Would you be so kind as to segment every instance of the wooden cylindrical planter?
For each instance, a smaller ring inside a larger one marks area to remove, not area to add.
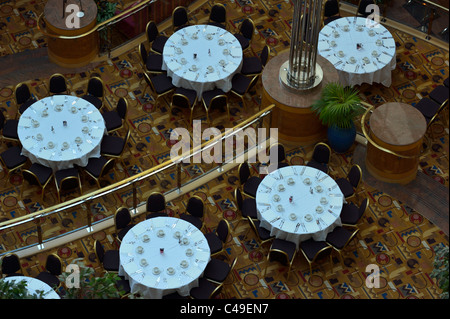
[[[73,27],[75,22],[74,17],[75,12],[65,12],[63,17],[63,1],[59,0],[48,0],[44,10],[44,17],[46,24],[46,29],[49,34],[64,36],[75,36],[80,35],[94,28],[96,24],[97,10],[96,3],[92,0],[81,0],[84,16],[79,18],[79,27]],[[83,66],[88,64],[97,56],[99,49],[99,45],[98,32],[96,31],[88,35],[80,38],[72,39],[63,39],[52,37],[48,37],[48,54],[50,61],[63,67],[74,68]],[[72,0],[68,0],[65,6],[74,5],[79,6],[80,1]]]
[[[409,158],[400,157],[380,149],[371,143],[367,143],[366,163],[366,167],[370,174],[376,178],[384,182],[404,184],[408,183],[415,179],[418,170],[419,158],[423,140],[427,125],[424,116],[416,109],[408,104],[394,102],[384,104],[375,109],[370,118],[370,127],[369,136],[376,144],[399,155],[405,156]]]
[[[303,93],[293,92],[289,90],[281,83],[279,78],[280,68],[289,58],[289,50],[278,54],[276,57],[271,58],[263,70],[262,79],[263,91],[261,109],[273,104],[277,105],[273,111],[270,122],[268,125],[273,128],[278,128],[278,137],[280,141],[299,143],[305,145],[310,145],[322,140],[326,137],[326,127],[322,125],[317,115],[311,109],[312,104],[321,97],[322,86],[329,82],[337,82],[339,78],[337,71],[329,61],[318,55],[317,62],[323,70],[323,80],[319,85],[310,91]]]

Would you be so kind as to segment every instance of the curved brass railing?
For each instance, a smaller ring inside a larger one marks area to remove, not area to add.
[[[233,127],[232,134],[227,130],[214,138],[197,146],[182,154],[168,160],[154,167],[147,170],[92,192],[45,209],[6,221],[0,223],[0,231],[8,229],[30,222],[35,222],[37,231],[38,243],[30,245],[27,247],[43,244],[41,224],[41,218],[49,216],[71,208],[77,206],[83,205],[90,202],[95,199],[106,195],[129,186],[133,186],[133,209],[137,211],[136,188],[137,183],[163,171],[176,166],[178,174],[177,179],[177,188],[181,190],[181,167],[183,160],[194,157],[197,154],[214,147],[217,143],[221,143],[224,139],[236,134],[245,128],[258,122],[262,123],[263,118],[270,115],[275,105],[273,104],[262,110],[237,125]],[[92,224],[90,210],[89,208],[87,211],[87,225],[77,229],[90,228]],[[26,247],[21,247],[13,251],[25,249]]]
[[[37,20],[37,26],[40,31],[46,36],[54,38],[65,39],[74,39],[81,38],[87,36],[93,32],[100,31],[105,28],[112,24],[114,24],[124,19],[148,6],[158,0],[144,0],[139,4],[120,13],[109,19],[95,25],[93,29],[89,30],[86,32],[78,35],[68,36],[52,34],[45,31],[45,27],[42,24],[42,17],[44,13],[42,12],[39,16]]]
[[[363,115],[362,114],[361,121],[361,129],[364,136],[367,140],[370,143],[375,147],[380,150],[389,154],[396,156],[400,158],[408,159],[417,158],[417,155],[413,155],[411,156],[407,155],[399,154],[391,150],[385,148],[379,145],[374,141],[371,138],[367,132],[365,126],[365,120],[367,115],[373,111],[371,110],[375,107],[374,106],[364,102],[360,103],[368,107]]]

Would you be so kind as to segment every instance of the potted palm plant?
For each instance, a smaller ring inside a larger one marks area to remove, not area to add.
[[[360,103],[359,91],[351,87],[345,87],[338,83],[334,82],[329,82],[322,88],[321,98],[313,103],[312,109],[319,117],[323,125],[328,127],[327,135],[330,146],[336,153],[344,153],[349,150],[356,138],[356,130],[354,122],[355,118],[362,113],[363,109]]]

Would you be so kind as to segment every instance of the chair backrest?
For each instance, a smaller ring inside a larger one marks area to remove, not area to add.
[[[236,188],[235,191],[234,196],[237,203],[238,208],[241,212],[242,208],[243,202],[243,197],[241,192],[239,188]]]
[[[150,21],[147,23],[146,30],[146,34],[149,45],[150,44],[154,41],[159,34],[159,32],[156,24],[154,21]]]
[[[358,212],[358,219],[362,217],[366,210],[368,206],[369,200],[368,202],[368,198],[366,198],[361,202]]]
[[[254,31],[255,28],[254,23],[251,18],[245,18],[240,26],[240,32],[243,36],[249,40],[252,40],[253,35]]]
[[[260,58],[261,63],[263,66],[264,67],[267,63],[270,53],[270,49],[268,45],[265,45],[261,53]]]
[[[111,158],[109,159],[108,159],[102,168],[101,172],[99,176],[99,177],[103,177],[104,176],[114,168],[115,162],[115,158]]]
[[[186,211],[191,215],[199,218],[203,218],[204,212],[204,203],[202,199],[200,197],[196,196],[191,196],[193,197],[190,197],[187,204]]]
[[[189,99],[187,96],[181,93],[174,93],[172,96],[172,106],[178,106],[176,107],[186,108],[190,109],[191,107]]]
[[[0,130],[3,129],[6,119],[4,114],[2,110],[0,108]]]
[[[182,6],[178,6],[173,10],[172,17],[172,24],[173,28],[175,28],[188,24],[189,19],[188,17],[187,8],[186,8]]]
[[[351,168],[347,176],[347,178],[351,185],[356,189],[358,186],[362,176],[362,171],[359,165],[358,164],[354,164]]]
[[[60,181],[60,185],[59,185],[61,190],[68,190],[81,187],[80,186],[80,183],[79,176],[69,176],[64,178]]]
[[[35,185],[42,186],[39,180],[39,179],[34,172],[31,171],[26,169],[22,169],[22,173],[24,180],[25,180],[31,185]]]
[[[229,226],[228,222],[224,219],[222,219],[219,223],[216,230],[217,235],[220,240],[224,243],[226,242],[229,232]]]
[[[259,75],[255,75],[252,79],[246,91],[246,93],[250,92],[251,89],[255,86],[259,79],[260,75],[258,74]]]
[[[15,273],[20,271],[21,273],[21,266],[19,257],[15,254],[11,253],[6,255],[2,258],[1,268],[2,272],[2,274],[6,274],[6,275]]]
[[[327,0],[324,5],[324,16],[326,17],[330,17],[339,14],[339,4],[337,0]]]
[[[224,95],[220,94],[222,95],[217,95],[212,98],[208,107],[209,110],[220,108],[226,108],[228,103],[228,99],[227,95]]]
[[[151,194],[150,194],[147,200],[146,207],[146,212],[160,212],[165,210],[166,208],[166,203],[165,198],[163,194],[159,192],[155,192]]]
[[[49,89],[50,93],[57,94],[62,93],[67,91],[67,85],[65,77],[61,74],[57,73],[53,74],[49,80]]]
[[[88,94],[92,95],[96,97],[101,98],[104,96],[104,87],[103,82],[99,77],[93,76],[95,77],[90,78],[88,83],[88,87],[87,90]]]
[[[148,54],[144,43],[141,43],[138,48],[140,57],[144,67],[146,66]],[[144,73],[145,75],[145,72]]]
[[[130,212],[128,208],[124,207],[121,207],[117,209],[117,210],[114,217],[115,225],[116,229],[119,230],[124,228],[130,224],[131,222],[132,221]]]
[[[317,162],[325,164],[328,164],[330,159],[331,154],[331,150],[329,146],[322,142],[320,142],[315,145],[313,152],[312,159]]]
[[[241,163],[238,168],[238,172],[240,184],[242,185],[247,181],[251,174],[250,171],[249,167],[246,161],[245,163]]]
[[[272,152],[276,152],[278,155],[278,161],[279,163],[285,161],[286,159],[285,149],[283,144],[279,143],[276,143],[271,145],[269,150],[269,154],[272,154]],[[274,164],[276,163],[272,163],[270,164]]]
[[[103,262],[104,258],[105,251],[104,248],[99,240],[95,240],[94,245],[95,252],[96,256],[101,263]]]
[[[127,115],[128,109],[128,103],[126,99],[122,97],[118,100],[118,102],[116,108],[117,112],[122,119],[125,120]]]
[[[58,276],[62,274],[62,262],[60,258],[60,257],[55,254],[51,254],[47,256],[46,265],[45,267],[48,272],[56,276]]]
[[[225,23],[226,21],[226,9],[224,5],[220,3],[216,4],[211,8],[209,19],[211,21],[221,23]]]
[[[373,8],[371,11],[367,12],[366,11],[367,6],[371,4],[374,4],[374,0],[360,0],[360,2],[358,6],[357,13],[365,17],[366,17],[373,13]]]
[[[17,103],[19,105],[24,103],[30,99],[31,98],[31,94],[28,85],[25,83],[20,83],[16,86],[15,91],[16,104]]]

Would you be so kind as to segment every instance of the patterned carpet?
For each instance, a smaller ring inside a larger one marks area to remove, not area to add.
[[[231,194],[238,184],[237,171],[232,170],[184,196],[168,203],[168,212],[172,217],[184,212],[187,196],[200,195],[208,206],[205,221],[207,230],[213,230],[221,218],[226,218],[232,225],[232,230],[226,245],[226,252],[218,257],[228,261],[238,256],[238,263],[218,298],[291,299],[404,299],[408,298],[434,299],[439,297],[440,290],[430,275],[436,246],[448,245],[448,237],[437,227],[412,208],[391,195],[362,182],[354,201],[359,204],[364,197],[369,198],[369,208],[359,224],[360,231],[356,239],[344,250],[344,265],[335,254],[332,266],[329,261],[316,265],[310,273],[308,264],[300,253],[296,257],[291,275],[286,281],[286,269],[275,263],[266,263],[268,245],[261,246],[249,226],[243,222],[236,228],[236,205]],[[170,99],[165,99],[157,107],[143,84],[139,56],[136,48],[131,48],[128,52],[101,64],[91,71],[75,74],[66,74],[72,92],[79,96],[84,94],[88,78],[95,74],[100,75],[107,87],[106,105],[112,110],[119,97],[126,97],[129,103],[129,126],[132,131],[130,142],[131,155],[127,154],[125,160],[126,168],[119,167],[119,177],[112,173],[101,183],[106,185],[148,169],[168,159],[171,143],[169,139],[171,128],[189,126],[182,110],[176,108],[169,112]],[[398,101],[413,104],[448,77],[449,52],[432,46],[421,40],[394,29],[389,29],[395,38],[397,46],[397,67],[393,72],[393,82],[389,88],[378,85],[363,85],[359,87],[363,100],[377,106],[389,101]],[[257,28],[253,43],[254,50],[258,55],[266,43],[270,46],[272,56],[288,48],[293,5],[288,1],[248,0],[244,1],[226,1],[230,31],[235,32],[238,24],[246,17],[252,18]],[[45,46],[45,41],[36,29],[32,19],[42,11],[44,1],[3,1],[0,8],[0,55],[8,55]],[[20,196],[22,177],[20,173],[11,175],[10,182],[0,188],[0,222],[57,204],[56,190],[53,184],[47,189],[44,202],[40,202],[40,193],[29,188]],[[436,137],[420,164],[420,170],[448,188],[449,184],[449,146],[448,129],[439,120],[432,128]],[[109,249],[116,248],[113,228],[61,246],[55,251],[67,265],[75,258],[82,258],[100,274],[101,268],[94,254],[93,243],[97,238]],[[231,111],[231,124],[225,114],[215,110],[212,114],[213,125],[220,129],[238,124],[256,111],[260,101],[261,87],[258,83],[245,110],[237,98],[230,97]],[[84,212],[80,209],[72,209],[42,220],[44,238],[58,235],[85,224]],[[38,241],[34,224],[0,232],[0,253]],[[107,196],[90,204],[96,220],[111,216],[120,205],[130,205],[133,194],[128,190]],[[174,171],[169,171],[141,183],[137,196],[143,202],[150,192],[157,190],[166,192],[175,186]],[[332,154],[330,175],[335,178],[345,176],[352,164],[353,148],[347,154]],[[289,164],[304,164],[311,158],[313,146],[286,145]],[[34,276],[43,269],[48,251],[21,261],[26,275]],[[12,118],[16,111],[12,86],[0,88],[0,108]],[[380,288],[367,288],[365,283],[367,264],[377,264],[381,271]],[[36,98],[47,96],[47,78],[40,78],[38,74],[27,82]],[[196,177],[210,168],[202,164],[184,166],[183,182]],[[193,24],[205,22],[213,1],[208,1],[191,15]],[[86,177],[83,181],[83,194],[96,189],[95,182]],[[206,128],[205,113],[199,106],[194,113],[194,119],[202,119]],[[11,144],[3,143],[1,152]],[[4,179],[6,174],[2,170],[0,178]],[[77,196],[76,191],[65,198]],[[264,268],[269,267],[265,277]]]

